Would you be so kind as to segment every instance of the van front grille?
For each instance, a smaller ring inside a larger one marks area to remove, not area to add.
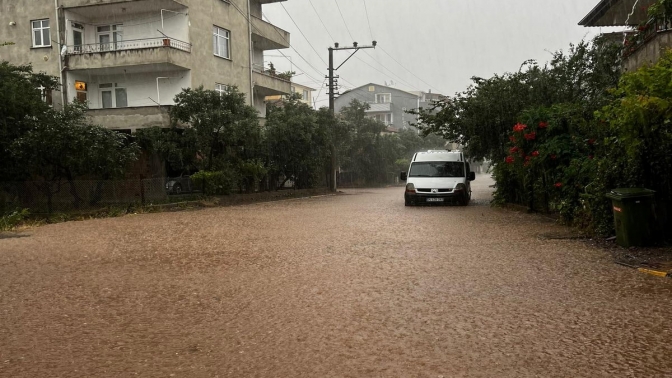
[[[421,188],[416,190],[419,192],[424,193],[431,193],[433,189]],[[447,193],[452,192],[452,189],[438,189],[438,193]]]

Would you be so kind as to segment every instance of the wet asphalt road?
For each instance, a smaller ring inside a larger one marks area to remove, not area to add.
[[[152,214],[51,225],[29,230],[16,237],[0,237],[0,377],[549,377],[672,377],[672,280],[648,276],[614,264],[606,253],[575,240],[550,240],[542,236],[565,230],[542,217],[488,207],[491,180],[481,175],[474,183],[474,202],[468,207],[403,207],[403,188],[346,190],[344,195],[174,213]]]

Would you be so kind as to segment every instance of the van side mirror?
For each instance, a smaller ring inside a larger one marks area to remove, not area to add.
[[[474,181],[475,179],[475,172],[471,171],[473,172],[470,172],[468,177],[469,181]]]
[[[407,172],[401,172],[400,175],[400,180],[402,181],[406,181],[407,179]]]

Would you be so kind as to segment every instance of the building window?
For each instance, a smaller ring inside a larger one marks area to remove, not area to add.
[[[47,105],[52,106],[53,104],[52,90],[50,89],[45,88],[44,86],[40,85],[41,86],[37,88],[40,92],[41,97],[42,101],[46,103]]]
[[[228,59],[230,59],[230,31],[214,26],[213,29],[213,41],[214,55],[217,56]]]
[[[228,92],[228,85],[216,83],[215,86],[215,91],[220,94],[220,96]]]
[[[376,103],[390,103],[391,101],[391,94],[387,93],[389,94],[376,94]]]
[[[308,90],[303,90],[303,97],[302,97],[304,101],[310,101],[310,97],[309,92]]]
[[[49,19],[41,20],[32,21],[32,29],[33,47],[47,47],[51,46]]]
[[[127,107],[128,105],[126,88],[124,88],[117,83],[108,83],[104,84],[100,84],[99,86],[101,94],[101,108],[118,108]]]
[[[386,113],[388,114],[378,114],[373,116],[374,119],[386,125],[387,126],[391,125],[393,121],[392,114],[390,113]]]
[[[98,42],[100,46],[100,51],[107,51],[120,49],[122,47],[120,44],[123,40],[123,27],[120,23],[115,25],[111,25],[99,26],[97,28]]]

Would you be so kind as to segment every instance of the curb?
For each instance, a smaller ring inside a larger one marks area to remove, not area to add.
[[[659,277],[663,277],[672,278],[672,272],[669,272],[652,270],[644,268],[638,268],[637,270],[642,273],[643,273]]]
[[[616,261],[615,262],[616,264],[637,270],[639,272],[659,277],[668,278],[672,278],[672,271],[668,272],[649,269],[635,266],[624,262]]]

